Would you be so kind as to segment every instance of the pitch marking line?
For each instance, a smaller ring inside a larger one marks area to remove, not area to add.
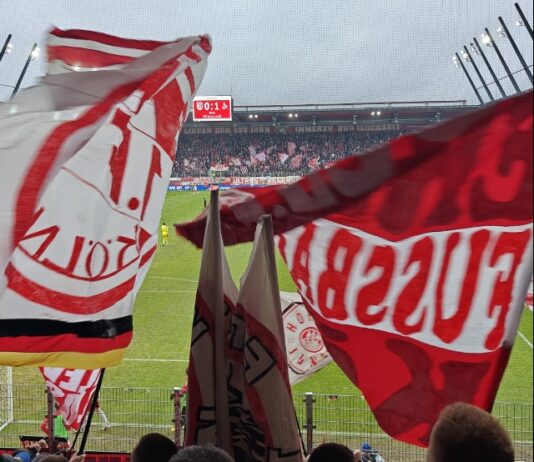
[[[163,280],[182,281],[194,283],[198,283],[198,280],[189,279],[185,278],[175,277],[155,276],[147,276],[147,279],[158,279]]]
[[[518,330],[518,333],[520,337],[524,340],[531,349],[534,349],[533,345],[526,337],[522,332]]]

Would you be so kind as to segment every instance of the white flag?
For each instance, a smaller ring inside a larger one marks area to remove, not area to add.
[[[50,75],[43,78],[38,86],[22,91],[9,104],[0,104],[0,342],[0,364],[53,366],[92,369],[118,364],[132,338],[132,308],[135,295],[148,268],[156,247],[159,219],[176,151],[177,136],[187,116],[190,103],[203,77],[211,48],[210,37],[190,37],[167,43],[126,39],[89,31],[50,31],[48,50]]]

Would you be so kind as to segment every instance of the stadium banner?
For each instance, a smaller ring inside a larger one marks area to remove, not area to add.
[[[166,43],[125,39],[91,31],[52,29],[48,39],[49,74],[37,86],[24,90],[8,103],[0,104],[0,217],[0,364],[95,369],[119,363],[132,337],[132,308],[135,295],[148,269],[157,244],[157,227],[176,152],[177,136],[187,116],[192,99],[204,75],[212,44],[208,36],[189,37]]]
[[[221,226],[225,243],[252,241],[255,223],[264,213],[272,213],[279,249],[332,357],[363,393],[382,428],[393,438],[426,447],[433,424],[442,409],[449,403],[462,400],[490,411],[516,336],[532,271],[532,220],[533,130],[532,91],[443,123],[418,134],[405,136],[369,154],[342,160],[329,169],[315,173],[290,186],[230,191],[221,197]],[[205,217],[201,216],[192,222],[176,226],[179,233],[201,246]],[[389,380],[380,380],[387,369]]]
[[[90,370],[71,369],[40,367],[40,371],[45,381],[47,387],[54,397],[58,405],[57,410],[62,416],[66,430],[78,431],[82,425],[98,382],[102,369]]]
[[[228,315],[234,308],[238,299],[238,291],[232,279],[224,251],[220,229],[218,198],[218,191],[214,189],[211,193],[211,201],[206,210],[209,217],[206,229],[205,244],[202,255],[192,330],[188,378],[187,413],[185,444],[214,444],[232,454],[233,449],[230,425],[230,412],[227,379],[226,346]]]
[[[285,134],[290,133],[325,133],[348,132],[364,132],[387,131],[398,131],[404,126],[396,123],[379,123],[359,124],[355,125],[351,123],[349,124],[343,124],[337,125],[327,124],[304,126],[283,126],[279,127],[267,126],[207,126],[200,127],[196,126],[189,126],[185,127],[183,133],[189,135],[222,134],[276,134],[281,133]]]
[[[226,353],[228,360],[228,389],[230,393],[231,422],[234,441],[234,456],[236,461],[303,462],[302,447],[290,388],[284,329],[276,266],[275,247],[271,217],[263,216],[258,223],[251,256],[246,271],[242,277],[237,305],[231,311],[228,343]]]

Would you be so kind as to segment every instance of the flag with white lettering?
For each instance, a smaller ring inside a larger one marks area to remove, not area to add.
[[[58,405],[57,411],[62,415],[65,426],[67,430],[78,431],[82,425],[98,382],[101,370],[84,370],[42,367],[40,370],[43,377],[48,388],[54,397]]]
[[[533,125],[532,92],[500,102],[413,135],[405,136],[371,153],[342,160],[329,169],[315,173],[290,186],[231,192],[226,205],[222,196],[221,225],[225,243],[251,241],[255,222],[265,213],[272,213],[275,231],[279,236],[279,249],[331,355],[366,398],[381,427],[394,438],[425,447],[439,412],[450,402],[463,401],[490,410],[514,342],[532,272],[532,229]],[[179,232],[200,246],[204,218],[176,227]]]
[[[191,101],[203,78],[211,45],[209,36],[189,37],[166,43],[125,39],[89,31],[53,29],[49,35],[49,74],[36,86],[23,91],[8,103],[0,104],[0,266],[0,364],[53,366],[91,369],[118,364],[132,338],[132,308],[135,295],[147,271],[156,247],[158,223],[175,156],[178,133],[186,119]]]
[[[251,256],[247,269],[242,277],[238,303],[231,311],[228,341],[226,353],[228,360],[228,384],[231,428],[234,445],[234,455],[236,462],[303,462],[302,447],[290,389],[284,330],[276,269],[275,246],[270,215],[259,220]]]

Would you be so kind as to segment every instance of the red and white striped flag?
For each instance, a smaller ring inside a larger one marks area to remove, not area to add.
[[[177,136],[186,118],[190,103],[202,80],[211,48],[209,36],[191,37],[167,43],[124,39],[90,31],[52,29],[49,36],[50,73],[36,86],[19,93],[9,104],[0,104],[0,217],[0,363],[11,365],[41,365],[91,369],[118,364],[132,337],[132,307],[135,294],[147,271],[157,243],[157,227],[176,151]]]
[[[382,428],[394,438],[422,446],[427,445],[430,431],[440,411],[448,404],[460,400],[490,410],[514,342],[532,271],[533,116],[531,91],[396,141],[371,153],[342,160],[329,169],[315,173],[290,186],[231,193],[228,205],[222,196],[221,226],[225,243],[251,241],[259,216],[271,212],[282,254],[331,355],[355,385],[361,389]],[[200,246],[205,219],[201,218],[176,228],[179,232]],[[386,370],[389,380],[381,380]]]
[[[71,430],[78,431],[82,424],[86,415],[93,395],[97,385],[101,370],[88,370],[53,368],[45,367],[40,369],[42,375],[48,388],[54,397],[58,405],[57,411],[62,415],[66,429]]]

